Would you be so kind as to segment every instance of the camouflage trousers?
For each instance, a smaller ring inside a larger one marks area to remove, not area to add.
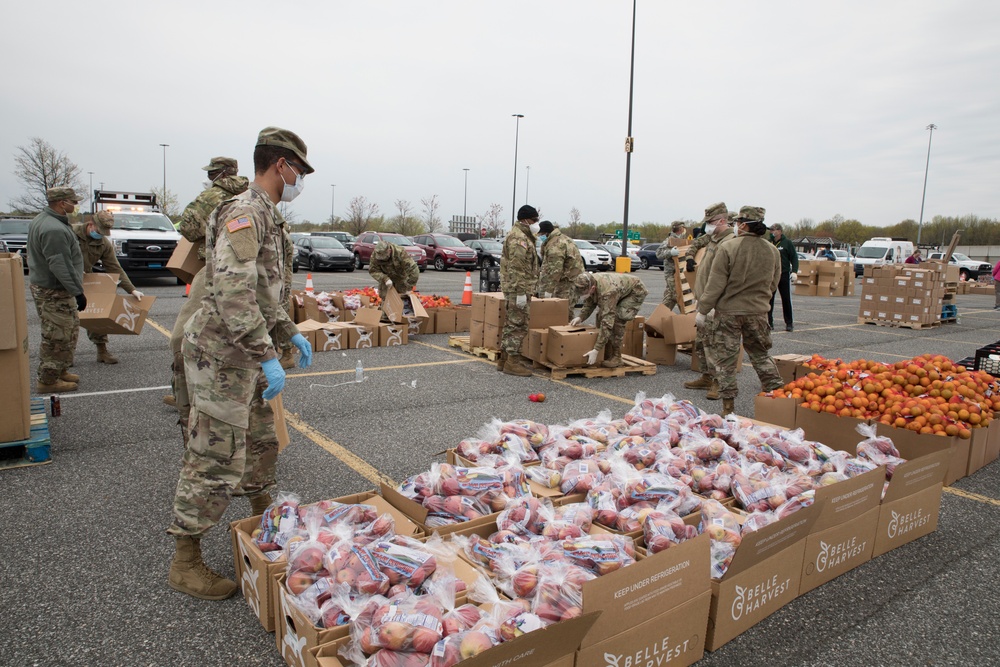
[[[715,356],[712,351],[712,342],[718,322],[714,315],[711,319],[707,319],[704,325],[696,330],[696,339],[694,344],[695,352],[699,360],[700,367],[703,374],[713,376],[717,375],[714,362]]]
[[[73,363],[79,332],[79,316],[75,298],[65,291],[46,288],[32,284],[30,288],[41,324],[41,343],[39,353],[38,380],[43,384],[53,384]]]
[[[551,295],[555,298],[567,299],[569,304],[568,307],[568,311],[569,319],[572,320],[575,316],[575,311],[574,306],[577,299],[577,293],[571,282],[565,284],[561,283],[557,285]]]
[[[179,416],[178,423],[181,427],[185,446],[188,441],[188,421],[190,406],[183,356],[181,351],[185,325],[190,318],[201,306],[201,301],[207,291],[204,268],[196,274],[191,284],[191,289],[186,301],[180,310],[171,333],[170,342],[170,349],[173,354],[171,386]]]
[[[677,306],[677,294],[675,276],[671,266],[671,270],[664,269],[665,287],[661,303],[668,308],[672,310]],[[666,262],[672,259],[668,257],[664,265],[666,268]]]
[[[256,495],[267,492],[275,485],[278,444],[274,426],[274,413],[261,396],[267,382],[260,369],[246,369],[229,366],[185,343],[184,356],[189,394],[191,398],[190,431],[173,503],[173,520],[167,532],[175,536],[201,536],[220,520],[234,495]]]
[[[767,320],[767,313],[751,315],[715,315],[716,325],[710,344],[711,358],[715,364],[720,396],[725,399],[735,399],[738,393],[736,369],[741,342],[760,381],[764,392],[776,389],[785,385],[769,352],[772,345],[770,330]]]
[[[516,301],[519,295],[505,293],[506,305],[506,320],[502,329],[501,348],[509,355],[519,355],[522,343],[527,334],[530,308],[531,296],[527,294],[525,305],[518,305]]]

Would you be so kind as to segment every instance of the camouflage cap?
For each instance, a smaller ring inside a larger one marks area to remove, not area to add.
[[[307,153],[307,149],[305,144],[298,135],[288,130],[272,126],[260,130],[256,146],[274,146],[284,148],[294,153],[299,159],[307,174],[311,174],[316,170],[309,164],[306,157]]]
[[[765,208],[757,206],[742,206],[736,219],[739,222],[764,222]]]
[[[676,232],[677,231],[685,228],[685,223],[681,221],[676,221],[674,222],[673,222],[671,227],[672,231]]]
[[[229,170],[235,173],[238,172],[238,163],[236,159],[227,157],[212,157],[210,163],[206,166],[202,167],[203,170],[210,172],[214,171]]]
[[[594,277],[592,273],[587,272],[579,274],[573,281],[574,287],[581,292],[589,289],[594,282]]]
[[[70,187],[55,187],[46,189],[46,195],[48,203],[53,203],[59,201],[67,200],[75,202],[79,202],[82,198]]]
[[[104,236],[109,236],[114,226],[114,217],[112,212],[108,211],[101,211],[93,216],[93,221],[98,231]]]
[[[387,259],[391,253],[391,245],[388,241],[380,240],[376,245],[373,251],[373,256],[381,260]]]
[[[737,216],[737,212],[735,211],[730,211],[727,216],[727,220],[731,222],[735,221]]]
[[[728,215],[728,210],[724,202],[719,202],[710,206],[705,209],[705,216],[702,222],[708,222]]]

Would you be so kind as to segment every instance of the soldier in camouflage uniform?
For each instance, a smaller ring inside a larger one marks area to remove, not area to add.
[[[724,202],[719,202],[706,208],[704,221],[705,233],[693,242],[686,254],[686,270],[689,274],[695,271],[695,257],[699,249],[705,248],[705,254],[695,276],[695,283],[692,287],[695,299],[699,301],[707,283],[715,253],[720,243],[732,234],[732,229],[727,223],[729,213]],[[695,351],[700,361],[702,375],[699,379],[683,383],[687,389],[708,389],[706,397],[710,400],[716,400],[720,397],[718,385],[715,379],[715,370],[712,356],[711,343],[715,325],[714,312],[705,317],[704,323],[698,326],[695,344]]]
[[[279,201],[290,201],[301,192],[303,175],[313,171],[306,158],[306,146],[296,134],[270,126],[260,132],[254,154],[255,180],[247,191],[220,204],[209,216],[206,232],[205,296],[185,327],[182,351],[191,406],[189,438],[173,502],[173,520],[167,532],[176,538],[176,551],[168,579],[170,587],[202,599],[219,600],[233,595],[238,586],[209,569],[201,559],[200,537],[219,521],[237,489],[250,496],[253,512],[260,513],[270,502],[269,490],[274,486],[278,444],[274,429],[274,416],[268,402],[283,390],[285,375],[276,350],[282,339],[289,339],[302,352],[301,367],[309,367],[313,350],[285,313],[284,253],[280,218],[275,207]]]
[[[177,221],[178,231],[190,242],[196,244],[204,242],[209,215],[220,203],[245,191],[249,185],[249,179],[238,175],[238,163],[236,159],[227,157],[213,157],[205,168],[209,181],[205,183],[206,187],[184,210]],[[193,278],[188,300],[180,310],[171,334],[170,346],[173,356],[171,385],[173,394],[164,397],[165,404],[178,406],[179,420],[186,441],[188,412],[190,405],[186,392],[186,384],[181,346],[184,327],[191,315],[199,308],[205,293],[204,268]],[[201,258],[205,259],[205,250],[203,245],[198,251]]]
[[[92,273],[95,264],[100,263],[106,273],[119,275],[119,284],[127,293],[141,300],[144,294],[137,290],[117,260],[114,245],[108,238],[114,225],[113,213],[109,211],[101,211],[89,222],[73,225],[73,230],[77,237],[83,258],[84,273]],[[108,335],[88,331],[88,338],[97,346],[97,362],[108,364],[118,364],[118,359],[107,350]]]
[[[576,288],[581,297],[585,299],[579,315],[570,322],[575,326],[586,320],[597,309],[596,323],[599,330],[594,349],[584,355],[588,365],[593,365],[600,351],[610,342],[610,357],[601,363],[603,367],[614,368],[622,365],[621,353],[625,329],[628,322],[634,319],[648,292],[640,278],[629,274],[617,273],[596,274],[584,273],[577,277],[574,282]]]
[[[669,239],[687,239],[687,233],[683,222],[677,221],[672,224],[672,230],[668,237],[656,250],[656,257],[663,260],[663,267],[665,282],[665,287],[661,303],[671,310],[677,306],[677,296],[675,276],[675,264],[673,258],[679,255],[678,247],[670,245]]]
[[[413,291],[419,279],[419,268],[415,260],[410,257],[402,247],[384,240],[380,240],[372,252],[369,270],[370,275],[378,282],[377,290],[380,296],[384,296],[390,286],[394,286],[399,295]]]
[[[501,289],[505,296],[506,317],[501,340],[501,354],[498,360],[498,368],[506,374],[518,376],[533,376],[526,360],[519,353],[527,331],[531,299],[537,288],[539,275],[539,258],[536,251],[536,234],[539,230],[539,212],[531,205],[524,205],[518,210],[516,222],[504,241],[500,270]]]
[[[48,206],[30,222],[25,251],[28,259],[30,288],[41,324],[42,339],[39,352],[38,379],[36,389],[38,393],[57,393],[77,390],[80,377],[68,371],[73,362],[79,327],[78,312],[84,310],[87,302],[83,290],[83,257],[67,216],[75,210],[80,198],[70,187],[53,187],[46,191]]]
[[[548,220],[540,222],[538,239],[542,241],[541,251],[542,257],[537,293],[544,298],[553,297],[567,299],[569,303],[569,319],[574,318],[574,306],[576,299],[576,291],[572,281],[584,271],[584,263],[579,249],[572,240],[564,234]]]
[[[741,341],[759,378],[764,392],[776,389],[784,385],[770,353],[771,339],[767,318],[770,307],[770,298],[777,286],[781,273],[781,260],[777,249],[765,238],[764,207],[744,206],[740,210],[737,220],[739,235],[720,244],[712,263],[708,280],[698,306],[697,322],[701,324],[709,312],[715,311],[716,324],[711,344],[711,356],[715,363],[717,380],[723,401],[723,414],[733,413],[738,390],[736,371]]]

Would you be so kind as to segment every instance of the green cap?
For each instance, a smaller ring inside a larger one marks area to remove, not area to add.
[[[101,211],[94,215],[93,221],[99,232],[104,236],[109,236],[114,226],[114,217],[111,211]]]
[[[703,220],[703,223],[707,222],[727,216],[728,210],[724,202],[719,202],[710,206],[705,209],[705,216]]]
[[[307,149],[305,144],[298,135],[288,130],[271,126],[260,131],[256,146],[274,146],[284,148],[294,153],[298,158],[305,170],[306,174],[311,174],[316,170],[309,164],[306,157],[307,153]]]
[[[53,203],[59,201],[68,200],[77,203],[82,199],[71,187],[54,187],[46,189],[46,195],[48,203]]]
[[[236,159],[227,157],[220,157],[211,158],[210,163],[206,166],[202,167],[202,169],[209,172],[225,170],[230,170],[234,173],[238,172],[238,163]]]
[[[765,208],[756,206],[742,206],[736,219],[739,222],[764,222]]]

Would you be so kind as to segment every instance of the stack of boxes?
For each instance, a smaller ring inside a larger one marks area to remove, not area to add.
[[[799,269],[794,285],[794,294],[798,296],[825,296],[830,297],[851,296],[855,295],[853,273],[853,265],[849,262],[821,260],[801,260],[799,264]]]
[[[406,345],[410,336],[419,333],[428,316],[417,298],[410,295],[403,297],[410,300],[414,315],[403,315],[401,302],[398,312],[387,313],[383,322],[383,310],[368,305],[368,297],[362,297],[362,307],[355,311],[344,307],[343,294],[332,293],[331,302],[335,308],[335,314],[331,315],[320,309],[314,295],[296,290],[293,294],[294,318],[300,331],[309,341],[314,351],[319,352]]]
[[[4,313],[0,320],[0,371],[4,380],[0,387],[0,400],[5,408],[0,414],[0,443],[26,440],[31,434],[30,378],[27,313],[25,297],[24,265],[20,256],[15,253],[0,253],[0,313]]]
[[[506,318],[506,303],[502,293],[478,292],[473,295],[471,314],[470,337],[470,347],[499,350],[502,336],[502,331]],[[529,351],[533,330],[538,338],[536,342],[540,351],[543,346],[541,339],[543,333],[546,338],[549,327],[567,325],[569,321],[569,308],[567,300],[555,298],[536,298],[531,300],[529,308],[529,335],[525,337],[521,352],[524,357],[531,358]]]
[[[945,288],[944,283],[945,274],[933,266],[925,268],[921,265],[906,265],[892,264],[879,266],[866,266],[862,282],[862,293],[859,312],[859,322],[887,323],[914,327],[934,325],[940,323]]]

